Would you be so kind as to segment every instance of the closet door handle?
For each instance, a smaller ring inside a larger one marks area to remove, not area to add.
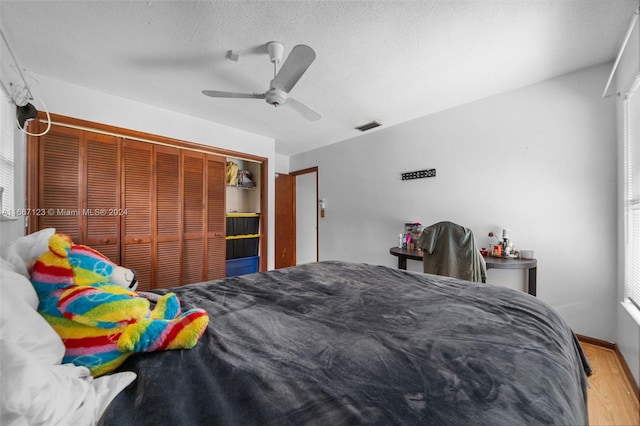
[[[133,240],[136,244],[137,243],[141,242],[141,239],[139,238],[133,238]]]
[[[110,241],[108,238],[106,239],[101,240],[102,243],[105,244],[109,244],[110,242]]]

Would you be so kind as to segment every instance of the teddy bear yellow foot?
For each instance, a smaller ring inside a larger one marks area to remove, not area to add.
[[[118,350],[125,352],[150,352],[158,350],[192,348],[196,343],[208,325],[208,315],[203,309],[191,309],[173,320],[146,318],[136,323],[127,326],[118,340]]]

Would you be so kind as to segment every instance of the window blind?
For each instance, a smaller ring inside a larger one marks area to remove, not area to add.
[[[0,133],[0,187],[3,187],[0,208],[0,214],[5,214],[12,215],[12,210],[14,205],[14,130],[16,126],[15,117],[15,106],[9,97],[0,91]]]
[[[625,97],[624,106],[625,164],[625,198],[624,202],[625,208],[625,289],[626,297],[640,309],[640,92],[640,74],[638,74],[630,90]]]

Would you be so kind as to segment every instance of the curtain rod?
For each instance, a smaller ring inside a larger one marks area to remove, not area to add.
[[[634,27],[638,19],[638,15],[640,14],[640,6],[635,11],[626,33],[624,40],[616,58],[604,91],[603,94],[603,98],[607,97],[608,90],[618,66],[623,53],[627,44],[629,40]]]

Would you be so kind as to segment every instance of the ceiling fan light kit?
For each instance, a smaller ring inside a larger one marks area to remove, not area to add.
[[[284,105],[286,103],[287,99],[286,93],[280,90],[273,88],[266,92],[265,98],[266,102],[276,107],[280,105]]]
[[[283,106],[288,105],[306,119],[312,121],[320,119],[320,115],[305,105],[288,96],[289,93],[311,64],[315,59],[316,55],[311,47],[304,45],[295,45],[291,52],[278,71],[277,66],[282,60],[284,51],[284,47],[282,43],[271,41],[266,46],[270,60],[274,65],[274,78],[271,80],[269,88],[266,92],[261,94],[255,93],[250,94],[246,93],[239,93],[211,90],[203,90],[202,92],[205,96],[220,98],[236,98],[263,99],[272,106]]]

